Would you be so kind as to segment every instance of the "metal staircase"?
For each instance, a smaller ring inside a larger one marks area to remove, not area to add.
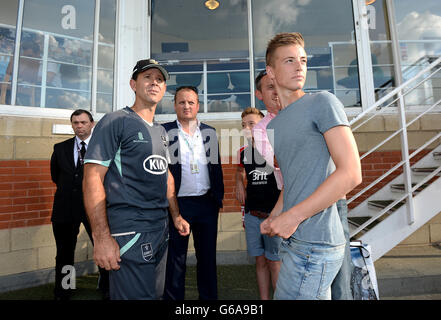
[[[376,117],[386,113],[397,115],[400,128],[360,157],[362,165],[374,152],[381,151],[387,143],[398,138],[401,146],[401,161],[396,163],[386,172],[354,195],[348,198],[348,205],[357,200],[365,199],[349,211],[348,217],[350,228],[350,235],[352,239],[359,239],[371,246],[374,262],[426,223],[441,211],[441,179],[439,179],[441,168],[441,129],[415,150],[409,150],[408,135],[408,127],[424,116],[428,117],[435,112],[440,113],[439,108],[441,104],[441,93],[440,89],[441,79],[441,57],[426,57],[426,65],[419,65],[419,72],[415,72],[414,76],[381,98],[372,106],[350,121],[354,133]],[[410,115],[408,105],[418,105],[413,108]]]

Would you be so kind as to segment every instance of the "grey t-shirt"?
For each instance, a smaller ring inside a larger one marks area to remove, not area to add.
[[[273,146],[276,158],[280,167],[284,181],[284,196],[283,211],[287,210],[304,200],[316,190],[336,168],[330,156],[323,134],[328,130],[336,126],[349,126],[343,105],[333,94],[325,92],[311,94],[307,93],[301,98],[280,111],[277,117],[270,122],[267,129],[274,129],[274,139]],[[332,206],[318,213],[302,222],[292,237],[298,240],[313,243],[320,243],[332,245],[339,245],[345,243],[345,238],[336,205]]]
[[[168,137],[164,128],[156,123],[149,125],[136,113],[130,108],[126,108],[107,114],[96,125],[85,156],[85,163],[96,163],[108,167],[104,182],[106,197],[107,214],[111,233],[134,232],[145,232],[164,228],[167,215],[168,201],[166,196],[169,158],[168,153]]]

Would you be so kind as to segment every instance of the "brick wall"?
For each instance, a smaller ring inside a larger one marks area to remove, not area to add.
[[[228,163],[222,165],[223,171],[225,192],[223,204],[223,208],[220,212],[236,212],[240,211],[240,203],[236,200],[235,191],[235,176],[237,164],[232,164],[231,158]]]
[[[49,224],[51,215],[53,200],[53,196],[56,188],[51,180],[50,173],[50,164],[49,160],[9,160],[7,161],[0,161],[0,229],[8,229]],[[240,206],[235,197],[235,175],[236,165],[230,163],[223,166],[225,189],[225,196],[223,212],[235,212],[240,211]]]
[[[46,224],[50,223],[53,198],[55,187],[50,178],[50,166],[48,160],[9,160],[7,161],[0,161],[0,229],[8,229]]]
[[[50,179],[50,165],[49,160],[9,160],[0,162],[0,229],[8,229],[49,224],[50,220],[55,186]],[[369,155],[362,161],[363,183],[348,195],[348,199],[361,190],[390,169],[401,160],[401,151],[381,151]],[[224,207],[220,212],[239,212],[241,207],[235,197],[235,174],[237,165],[232,163],[231,158],[223,164],[224,183],[225,187]],[[402,172],[400,167],[380,184],[350,204],[351,209]],[[426,150],[415,157],[411,160],[412,164],[422,158],[430,150]]]

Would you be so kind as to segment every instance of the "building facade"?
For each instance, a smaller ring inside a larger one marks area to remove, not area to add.
[[[415,1],[407,0],[277,0],[209,0],[0,0],[0,278],[6,279],[5,286],[19,280],[17,275],[37,275],[54,266],[55,248],[50,223],[54,186],[50,178],[49,161],[54,143],[67,139],[72,133],[69,120],[72,110],[80,108],[90,110],[98,120],[106,113],[131,105],[135,99],[128,82],[136,60],[151,57],[166,65],[171,77],[165,97],[158,107],[156,121],[174,121],[173,91],[179,85],[193,85],[199,88],[201,105],[199,119],[215,126],[220,137],[226,192],[221,220],[218,251],[245,251],[245,242],[234,188],[235,154],[240,145],[240,112],[248,106],[265,107],[255,98],[254,78],[265,66],[264,58],[267,41],[277,32],[301,31],[305,39],[309,65],[305,91],[313,92],[324,90],[334,93],[342,102],[350,119],[357,115],[422,69],[432,57],[441,55],[441,6],[438,0]],[[392,111],[355,134],[360,152],[368,151],[377,139],[398,127]],[[441,130],[441,115],[438,107],[413,124],[409,131],[410,149],[417,149],[423,140]],[[372,156],[371,166],[364,168],[364,182],[368,183],[382,174],[401,154],[399,147],[392,141]],[[435,80],[406,97],[406,108],[418,110],[422,104],[430,104],[440,99],[441,93]],[[441,220],[439,216],[407,240],[407,244],[441,241]],[[91,245],[83,234],[78,244],[77,261],[89,261],[93,255]]]

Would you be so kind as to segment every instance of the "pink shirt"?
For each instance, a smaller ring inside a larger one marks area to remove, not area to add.
[[[274,118],[276,117],[276,114],[268,112],[266,116],[253,127],[252,132],[254,139],[255,147],[263,157],[266,160],[267,164],[274,168],[274,174],[276,179],[277,185],[279,190],[281,190],[283,185],[283,180],[280,168],[274,166],[274,153],[269,138],[273,141],[274,137],[273,133],[269,135],[271,137],[268,137],[267,128],[268,123]]]

